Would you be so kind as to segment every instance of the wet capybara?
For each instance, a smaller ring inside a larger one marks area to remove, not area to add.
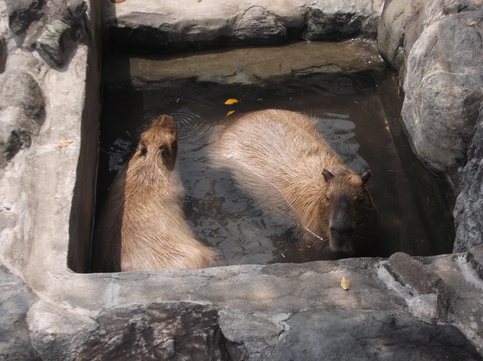
[[[181,206],[183,189],[175,164],[177,153],[177,130],[175,121],[168,115],[160,115],[141,136],[139,143],[133,155],[116,177],[110,190],[96,230],[95,245],[92,257],[94,271],[133,271],[169,268],[187,269],[208,267],[217,255],[215,251],[196,240],[185,220]]]
[[[240,185],[251,193],[261,197],[267,189],[267,185],[277,190],[296,212],[303,226],[320,237],[311,237],[311,244],[300,241],[301,247],[308,246],[310,252],[317,253],[319,259],[333,259],[355,255],[369,244],[376,218],[376,210],[371,196],[366,186],[371,174],[369,170],[361,175],[352,172],[318,134],[314,120],[302,114],[284,110],[264,110],[246,114],[235,121],[221,132],[217,150],[226,158],[225,166],[229,168]],[[261,184],[260,179],[264,182],[264,190],[256,189]]]

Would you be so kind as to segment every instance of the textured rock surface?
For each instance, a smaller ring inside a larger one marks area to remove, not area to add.
[[[0,2],[0,33],[5,71],[2,77],[11,91],[1,93],[2,112],[13,108],[18,117],[2,126],[13,124],[33,138],[31,148],[21,150],[6,163],[0,178],[0,298],[0,358],[26,360],[123,359],[144,359],[145,353],[170,359],[186,356],[193,359],[206,353],[216,359],[246,360],[331,359],[386,359],[393,356],[403,359],[482,359],[483,347],[482,260],[483,246],[461,254],[415,259],[399,253],[388,259],[358,259],[302,264],[279,264],[263,266],[234,266],[195,270],[167,270],[113,274],[84,274],[71,271],[86,272],[86,267],[78,259],[88,259],[97,144],[97,122],[99,111],[99,71],[100,1],[90,1],[42,2],[16,1]],[[200,1],[182,7],[179,1],[163,0],[163,15],[159,10],[159,1],[146,1],[141,12],[139,2],[129,1],[116,5],[106,0],[109,27],[116,18],[120,35],[127,20],[138,21],[139,30],[129,29],[147,41],[199,43],[212,46],[224,43],[238,23],[241,37],[247,35],[249,26],[243,27],[243,15],[254,3]],[[464,195],[459,200],[458,212],[468,225],[460,229],[462,239],[474,239],[473,244],[478,244],[479,218],[471,218],[478,209],[468,207],[466,202],[480,199],[481,189],[469,181],[481,175],[481,128],[481,124],[470,142],[469,162],[462,171]],[[289,37],[302,32],[309,3],[303,1],[287,4],[268,1],[248,14],[253,18],[264,15],[269,21],[266,30],[283,35],[282,23]],[[62,31],[52,38],[54,45],[44,57],[60,55],[61,62],[44,62],[35,44],[41,44],[43,34],[56,19],[70,26],[67,52],[62,52]],[[470,1],[459,2],[447,0],[444,4],[455,11],[471,10],[475,3]],[[343,276],[352,283],[348,291],[339,287]],[[377,15],[362,20],[362,31],[369,25]],[[73,141],[66,148],[57,145],[63,140]],[[246,41],[262,36],[255,31]],[[452,64],[465,73],[464,64]],[[309,6],[321,8],[321,3],[311,2]],[[27,17],[16,16],[19,8]],[[13,92],[19,93],[19,97],[11,98]],[[432,11],[429,2],[424,8]]]
[[[481,186],[481,143],[480,128],[483,97],[483,87],[481,59],[483,55],[482,28],[483,20],[483,4],[476,0],[440,0],[426,1],[412,0],[398,1],[386,0],[378,31],[378,47],[381,54],[399,72],[405,95],[402,118],[415,152],[421,160],[445,179],[451,201],[456,203],[454,211],[456,230],[455,251],[464,251],[483,242],[483,231],[481,226],[483,194]]]
[[[103,0],[105,12],[104,16],[107,35],[112,42],[117,44],[122,48],[127,48],[139,51],[173,51],[183,49],[215,48],[228,45],[277,44],[304,38],[310,40],[340,40],[352,37],[375,37],[377,24],[382,7],[382,0],[366,0],[361,3],[357,2],[333,0],[308,3],[304,0],[288,2],[259,1],[227,2],[220,0],[208,2],[182,3],[172,0],[165,0],[162,4],[154,0],[144,2],[142,8],[131,2],[123,2],[115,5],[109,0]]]
[[[427,272],[423,264],[404,253],[396,253],[390,257],[385,267],[398,283],[403,285],[409,289],[408,293],[410,300],[409,308],[412,314],[423,320],[434,323],[438,320],[445,320],[447,315],[449,302],[449,292],[446,286],[440,277],[433,273]]]
[[[482,39],[483,13],[477,19],[470,12],[446,17],[427,27],[413,47],[409,57],[404,89],[405,97],[402,113],[402,117],[417,153],[429,166],[437,171],[448,173],[463,161],[476,124],[480,106],[483,99],[483,72],[480,61],[483,57],[483,44]]]
[[[361,34],[369,35],[375,35],[374,28],[368,24],[375,24],[368,20],[378,12],[374,10],[375,3],[371,0],[367,0],[354,2],[343,0],[330,0],[328,1],[318,1],[308,5],[307,24],[305,31],[304,29],[303,37],[308,40],[340,41],[355,37]]]
[[[269,360],[277,361],[294,360],[314,361],[319,360],[460,360],[477,360],[482,358],[467,341],[460,331],[455,326],[439,325],[430,325],[398,312],[383,312],[344,310],[312,310],[299,313],[286,321],[286,331],[281,334],[279,343],[275,347]]]
[[[5,166],[7,162],[13,158],[21,149],[28,148],[31,144],[31,136],[37,135],[44,120],[45,112],[45,107],[44,96],[40,87],[36,80],[27,70],[29,61],[25,62],[22,56],[12,56],[5,72],[0,75],[0,87],[2,91],[0,98],[0,151],[2,154],[0,161],[0,166]]]
[[[37,50],[42,57],[47,61],[57,65],[60,65],[64,63],[66,59],[66,54],[69,46],[72,41],[71,38],[71,27],[62,20],[53,20],[50,24],[46,25],[45,29],[36,41]]]
[[[253,6],[246,10],[240,18],[240,19],[236,21],[233,30],[233,36],[243,44],[248,44],[252,43],[257,44],[264,44],[283,43],[288,40],[287,28],[278,20],[276,16],[270,13],[261,6]]]
[[[44,0],[6,0],[6,3],[8,11],[8,17],[9,25],[11,29],[14,33],[18,34],[26,30],[30,26],[32,22],[38,19],[42,16],[42,9],[45,2]]]
[[[5,360],[41,360],[34,348],[30,339],[30,335],[27,331],[28,327],[26,317],[28,311],[37,298],[33,292],[25,284],[20,278],[12,274],[4,267],[0,265],[0,359]]]
[[[77,360],[191,360],[222,361],[230,359],[225,343],[227,342],[222,333],[218,321],[218,311],[199,305],[181,302],[167,305],[152,304],[147,306],[139,306],[108,310],[102,313],[96,320],[99,326],[86,343],[79,349],[75,358]]]
[[[465,250],[472,247],[482,244],[483,216],[483,102],[479,112],[479,116],[477,122],[476,131],[471,141],[467,156],[467,162],[462,171],[462,180],[461,178],[462,189],[457,198],[454,212],[456,231],[456,237],[454,247],[456,252]]]

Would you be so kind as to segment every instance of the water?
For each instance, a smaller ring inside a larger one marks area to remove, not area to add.
[[[359,173],[368,168],[372,171],[372,191],[378,210],[378,237],[366,256],[387,256],[398,251],[421,256],[451,252],[454,233],[451,219],[442,190],[437,181],[413,156],[404,139],[390,131],[390,124],[398,124],[383,105],[383,98],[388,95],[379,91],[380,86],[370,74],[360,73],[356,75],[341,74],[311,75],[286,79],[282,82],[259,86],[223,85],[205,82],[185,81],[174,86],[145,89],[133,89],[128,87],[108,88],[105,93],[103,118],[101,129],[101,151],[98,184],[98,203],[103,204],[108,186],[117,172],[129,157],[139,135],[158,114],[172,115],[179,126],[179,143],[178,164],[186,194],[183,206],[188,222],[200,240],[220,251],[223,257],[223,264],[263,264],[277,262],[299,262],[312,260],[310,256],[297,254],[295,238],[301,236],[293,227],[299,221],[288,206],[270,198],[258,203],[240,190],[229,174],[211,166],[208,153],[217,134],[230,122],[234,115],[256,110],[275,108],[297,111],[310,115],[317,120],[317,129],[352,170]],[[231,105],[223,104],[229,98],[238,99],[238,103]],[[389,90],[396,92],[395,84]]]

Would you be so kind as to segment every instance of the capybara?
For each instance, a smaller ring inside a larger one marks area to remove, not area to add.
[[[317,132],[314,120],[302,114],[290,111],[273,109],[248,113],[235,120],[221,132],[217,151],[225,157],[225,166],[229,168],[240,185],[251,193],[260,196],[267,193],[268,186],[277,189],[281,195],[295,210],[303,226],[319,237],[311,237],[311,242],[301,241],[300,247],[317,254],[318,259],[333,259],[355,255],[369,244],[371,234],[376,218],[376,210],[371,196],[366,186],[371,174],[369,170],[359,175],[348,169]],[[262,185],[261,179],[265,185],[260,189],[255,189]]]
[[[94,250],[92,255],[94,271],[131,271],[161,269],[166,268],[187,269],[208,267],[215,258],[217,252],[197,241],[185,220],[181,206],[183,190],[179,175],[175,168],[177,152],[177,129],[175,121],[170,116],[160,115],[141,136],[139,143],[133,155],[114,180],[110,190],[96,230]]]

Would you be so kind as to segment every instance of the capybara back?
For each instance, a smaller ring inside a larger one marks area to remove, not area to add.
[[[217,151],[224,156],[238,183],[252,194],[260,195],[260,189],[256,189],[261,179],[267,184],[277,189],[284,198],[296,211],[304,227],[319,236],[312,239],[313,246],[311,252],[318,253],[320,258],[337,258],[354,255],[369,242],[376,217],[375,206],[366,186],[371,174],[369,170],[360,176],[349,169],[317,132],[314,120],[299,113],[282,110],[264,110],[243,115],[221,132]]]
[[[109,192],[107,200],[97,225],[93,255],[93,269],[97,271],[124,271],[149,270],[167,268],[197,268],[208,267],[217,255],[213,250],[196,240],[185,220],[181,207],[183,189],[175,165],[177,153],[177,133],[176,124],[172,118],[163,114],[155,120],[147,130],[142,133],[137,147],[133,155],[116,177]]]

